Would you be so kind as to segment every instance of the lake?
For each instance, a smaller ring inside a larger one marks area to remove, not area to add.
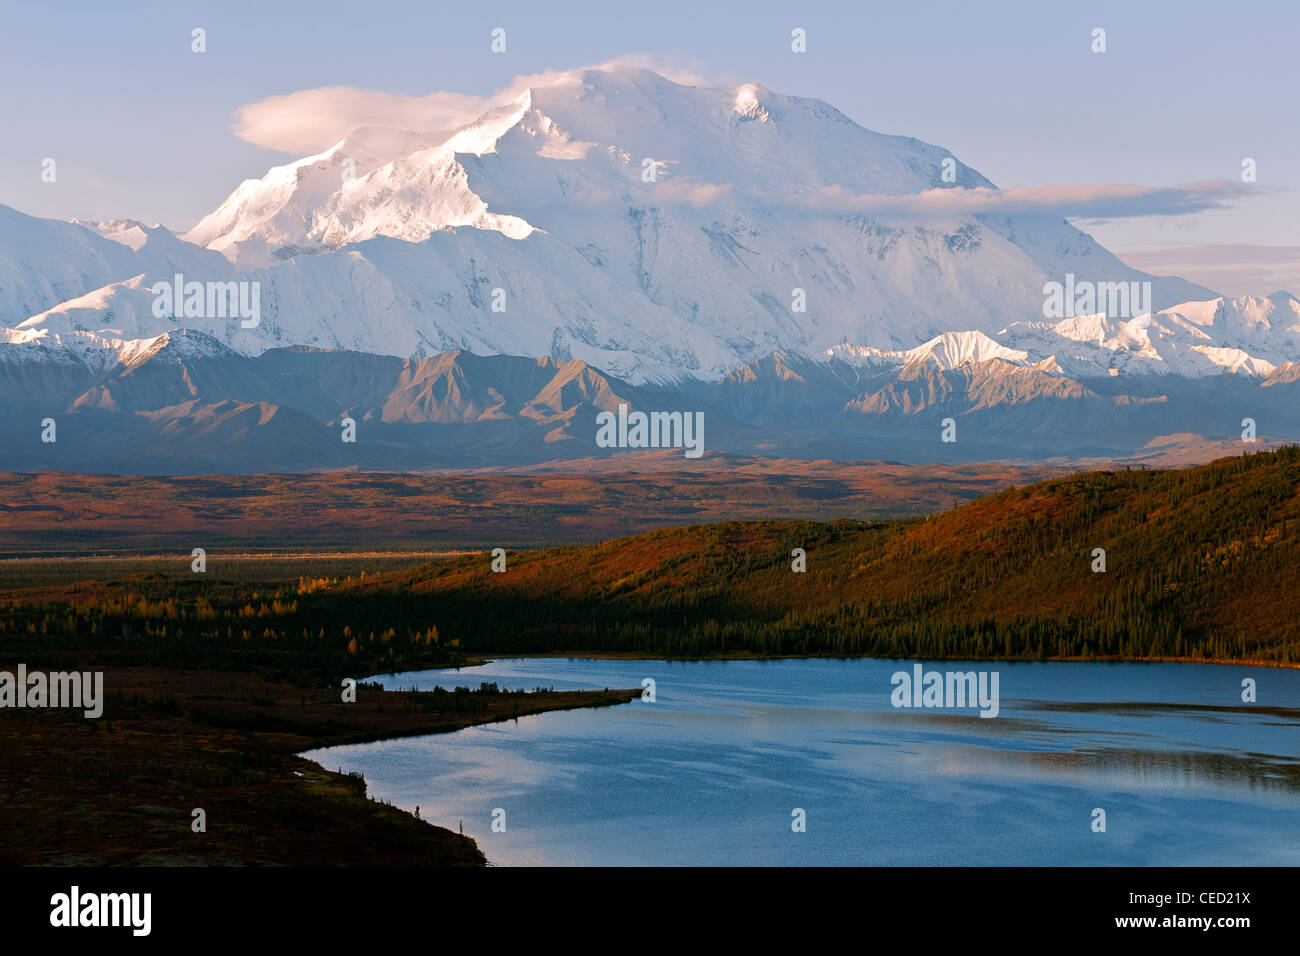
[[[323,749],[304,754],[327,768],[364,773],[372,795],[475,838],[491,863],[502,865],[1300,865],[1300,671],[1198,664],[1031,662],[924,662],[925,671],[997,673],[998,715],[986,718],[974,707],[894,707],[895,672],[913,673],[915,662],[872,659],[675,662],[520,657],[457,670],[413,672],[372,678],[390,689],[477,686],[486,680],[511,689],[633,688],[654,680],[655,702],[541,714],[452,733]],[[1244,678],[1256,681],[1257,702],[1242,702]]]

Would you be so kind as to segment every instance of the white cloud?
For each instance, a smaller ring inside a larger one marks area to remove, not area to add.
[[[710,204],[723,198],[731,191],[732,185],[670,179],[656,184],[654,188],[646,192],[644,201],[649,203],[666,204],[684,204],[698,207]]]
[[[1130,266],[1158,275],[1178,275],[1231,296],[1268,294],[1280,290],[1300,294],[1300,245],[1229,244],[1184,244],[1156,247],[1112,248]]]
[[[236,136],[253,144],[299,156],[323,151],[360,127],[379,126],[423,132],[455,129],[475,120],[487,110],[517,98],[527,88],[553,82],[571,71],[550,70],[516,77],[507,86],[487,96],[442,91],[415,98],[342,86],[307,89],[266,98],[236,109],[233,127]],[[647,54],[633,54],[586,69],[620,65],[654,70],[674,82],[690,85],[705,85],[705,80],[698,72],[658,60]]]
[[[234,128],[237,137],[253,144],[297,155],[320,152],[342,139],[350,132],[365,126],[379,126],[418,131],[432,131],[455,128],[473,120],[489,107],[487,98],[451,93],[435,93],[425,97],[407,97],[346,87],[323,87],[270,97],[236,110]]]
[[[798,197],[797,203],[815,209],[907,216],[1046,215],[1085,219],[1107,219],[1157,215],[1176,216],[1229,207],[1231,201],[1259,194],[1261,187],[1223,179],[1169,187],[1157,187],[1123,184],[1059,184],[1005,189],[975,188],[938,188],[907,195],[854,194],[840,187],[831,187]]]

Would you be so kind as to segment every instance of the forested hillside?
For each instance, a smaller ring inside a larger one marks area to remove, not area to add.
[[[1085,473],[994,494],[935,516],[894,521],[774,521],[717,523],[652,532],[584,546],[507,551],[505,572],[493,572],[490,540],[477,553],[355,577],[326,571],[293,577],[253,560],[205,573],[191,573],[188,554],[158,572],[113,579],[55,579],[46,568],[27,581],[0,582],[0,658],[56,663],[90,654],[102,664],[268,669],[300,682],[455,662],[482,654],[604,651],[683,657],[727,655],[870,655],[944,658],[1154,657],[1300,663],[1300,448],[1291,447],[1182,470]],[[795,548],[806,551],[806,572],[793,571]]]
[[[657,532],[590,546],[510,554],[506,573],[492,573],[487,554],[396,572],[326,595],[340,616],[403,626],[433,619],[468,650],[521,651],[607,650],[691,656],[733,653],[985,657],[1192,657],[1300,662],[1300,449],[1288,448],[1183,470],[1088,473],[999,493],[931,518],[882,523],[806,522],[725,523]],[[794,548],[806,549],[806,573],[792,572]],[[1100,565],[1094,549],[1105,549],[1105,571]]]

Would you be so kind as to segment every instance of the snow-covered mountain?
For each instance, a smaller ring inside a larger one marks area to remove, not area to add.
[[[1213,295],[1179,279],[1152,279],[1126,266],[1061,219],[867,216],[839,197],[904,196],[936,188],[993,187],[991,182],[940,147],[863,129],[821,101],[776,94],[755,83],[721,91],[679,85],[649,71],[622,67],[566,73],[458,131],[425,133],[370,128],[359,130],[328,150],[247,181],[182,238],[131,223],[73,225],[0,223],[6,260],[30,232],[56,233],[70,249],[61,257],[82,281],[32,282],[29,268],[4,270],[3,322],[14,326],[103,286],[101,311],[141,319],[139,334],[160,334],[174,327],[145,311],[150,286],[178,271],[196,281],[257,280],[263,300],[261,325],[251,333],[228,321],[186,320],[243,352],[296,343],[416,357],[452,349],[578,358],[634,381],[711,380],[777,349],[819,353],[840,342],[899,351],[954,329],[994,332],[1041,316],[1044,283],[1070,272],[1095,282],[1151,280],[1155,302],[1167,307]],[[138,274],[146,278],[134,289],[119,285]]]
[[[360,128],[329,149],[246,181],[184,236],[135,221],[55,223],[0,206],[0,368],[39,404],[41,388],[86,408],[123,410],[121,374],[140,376],[183,348],[234,369],[239,360],[293,347],[345,351],[374,359],[429,360],[446,354],[544,359],[607,377],[621,388],[668,387],[715,403],[741,427],[794,413],[828,417],[853,430],[869,417],[915,416],[942,409],[971,416],[995,409],[1085,408],[1088,434],[1106,433],[1105,415],[1123,414],[1163,393],[1178,408],[1184,380],[1233,381],[1279,397],[1300,377],[1300,302],[1286,293],[1229,300],[1180,279],[1148,276],[1128,266],[1060,218],[863,211],[883,207],[855,197],[907,197],[937,189],[995,188],[990,181],[939,146],[866,130],[819,100],[780,95],[754,83],[724,90],[682,86],[644,69],[616,67],[565,73],[455,131]],[[1146,314],[1044,318],[1045,284],[1151,283]],[[256,289],[256,324],[225,313],[159,309],[154,286],[181,280]],[[268,406],[284,396],[234,372],[205,397]],[[313,351],[301,370],[328,376],[327,352]],[[1190,431],[1183,416],[1164,431]],[[156,404],[132,414],[162,414]]]
[[[1065,319],[1052,323],[1038,321],[1014,323],[998,335],[999,339],[1038,354],[1050,351],[1065,369],[1078,374],[1176,374],[1194,376],[1227,372],[1266,377],[1276,368],[1294,360],[1300,345],[1300,301],[1284,291],[1265,297],[1216,298],[1192,302],[1129,319],[1114,319],[1098,314]]]

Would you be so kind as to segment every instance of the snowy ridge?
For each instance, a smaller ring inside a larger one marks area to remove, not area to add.
[[[1055,322],[1017,322],[998,333],[1000,340],[1039,356],[1054,355],[1069,374],[1096,375],[1121,373],[1196,376],[1226,373],[1265,377],[1300,354],[1300,302],[1285,292],[1266,297],[1219,298],[1182,303],[1171,308],[1125,320],[1099,315],[1074,317]]]
[[[908,217],[863,214],[841,196],[904,196],[938,188],[994,187],[942,147],[864,129],[821,101],[777,94],[755,82],[720,90],[682,86],[644,69],[616,67],[565,73],[455,131],[361,128],[322,153],[273,168],[260,179],[246,181],[183,237],[138,222],[56,223],[0,208],[0,324],[47,336],[5,340],[9,346],[82,340],[146,341],[185,327],[246,355],[295,344],[417,359],[451,351],[578,360],[634,384],[712,382],[777,351],[881,368],[921,363],[946,371],[992,360],[1068,375],[1154,374],[1267,376],[1300,356],[1300,304],[1287,294],[1226,300],[1180,279],[1151,277],[1130,268],[1064,220],[978,216]],[[1043,321],[1043,285],[1068,273],[1099,281],[1152,281],[1155,313],[1128,320],[1101,316]],[[153,315],[151,286],[179,274],[188,280],[257,282],[261,305],[259,326],[247,330],[227,317],[173,318]],[[954,163],[956,183],[943,181],[944,162]],[[792,308],[796,289],[807,309]]]
[[[944,333],[912,349],[904,350],[884,350],[844,343],[834,346],[823,353],[827,359],[838,359],[860,366],[904,366],[916,363],[932,364],[940,369],[949,370],[965,365],[997,359],[1019,365],[1030,364],[1028,352],[1006,348],[984,333],[977,330]]]

